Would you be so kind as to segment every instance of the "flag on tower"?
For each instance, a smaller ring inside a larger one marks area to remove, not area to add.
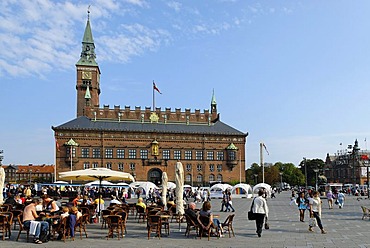
[[[267,154],[269,155],[269,153],[267,149],[267,148],[263,142],[263,146]]]
[[[157,87],[153,79],[153,90],[155,90],[159,93],[162,94],[158,88]]]

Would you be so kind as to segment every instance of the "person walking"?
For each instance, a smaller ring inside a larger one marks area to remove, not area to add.
[[[233,208],[232,201],[231,192],[228,190],[226,190],[226,208],[225,212],[229,212],[231,207],[233,213],[234,211],[235,213],[235,209]]]
[[[329,208],[329,209],[333,209],[333,194],[331,190],[329,190],[326,195],[327,197]]]
[[[324,229],[322,224],[321,217],[322,202],[319,196],[319,192],[318,191],[314,191],[313,193],[313,197],[309,199],[310,213],[310,218],[315,218],[317,223],[317,224],[321,230],[322,235],[327,233]],[[309,226],[308,230],[311,232],[313,232],[312,226]]]
[[[265,190],[261,189],[258,192],[258,197],[255,197],[253,200],[252,205],[253,203],[252,212],[255,214],[256,218],[256,232],[259,238],[260,237],[261,237],[263,225],[266,217],[267,220],[269,211],[266,200],[263,196],[265,192],[263,191]]]
[[[338,203],[339,208],[343,208],[344,203],[345,199],[345,197],[344,193],[340,192],[338,194],[338,199],[337,197]]]
[[[307,208],[308,203],[308,199],[305,197],[305,193],[303,192],[304,191],[300,192],[299,196],[296,201],[297,205],[298,205],[300,220],[302,222],[304,222],[304,217],[305,211]]]

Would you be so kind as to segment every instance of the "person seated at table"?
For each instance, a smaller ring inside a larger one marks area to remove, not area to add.
[[[30,230],[30,234],[35,236],[34,237],[34,243],[38,244],[42,244],[42,242],[39,238],[41,233],[42,232],[46,234],[49,228],[49,223],[45,221],[34,221],[39,217],[36,212],[36,203],[37,203],[35,199],[33,199],[30,204],[25,207],[23,213],[23,223],[24,227]]]
[[[19,194],[16,195],[14,200],[15,200],[17,204],[23,204]]]
[[[104,205],[105,202],[104,201],[102,198],[102,196],[97,197],[94,201],[94,204],[97,205],[99,204],[99,201],[101,205]]]
[[[73,202],[73,206],[77,206],[81,204],[80,199],[81,199],[80,195],[78,195],[73,199],[72,204]]]
[[[212,227],[216,228],[219,233],[220,238],[221,237],[223,236],[221,224],[219,220],[213,217],[213,214],[211,210],[211,204],[209,201],[205,201],[203,204],[202,208],[199,213],[198,216],[198,221],[200,224],[203,230],[207,231],[208,229]],[[203,222],[201,221],[201,217],[208,217],[209,219],[208,223]],[[213,227],[212,225],[213,223]]]
[[[82,217],[82,213],[79,211],[77,207],[72,207],[70,211],[70,213],[76,215],[76,221]]]
[[[146,204],[143,202],[143,198],[141,197],[139,197],[137,203],[136,204],[137,206],[141,206],[142,208],[146,209]]]
[[[175,201],[174,203],[173,199],[169,199],[169,201],[167,203],[167,209],[169,209],[173,206],[175,206]]]
[[[80,206],[87,206],[92,204],[92,200],[90,199],[89,198],[86,194],[85,197],[84,195]]]
[[[187,209],[185,210],[185,214],[189,216],[189,217],[194,223],[198,225],[199,224],[198,219],[198,218],[197,214],[195,210],[196,208],[196,204],[194,202],[190,202]]]
[[[110,201],[110,205],[112,205],[116,204],[120,205],[123,203],[119,201],[116,196],[112,196],[112,200]]]
[[[156,205],[161,208],[163,209],[164,208],[164,204],[161,197],[158,197],[156,201]]]
[[[56,212],[60,210],[55,201],[46,194],[45,194],[41,197],[43,200],[44,208],[45,210],[51,212],[49,213],[53,213]]]
[[[35,207],[37,212],[39,212],[43,211],[43,200],[40,198],[38,199],[36,204],[37,204]]]
[[[17,203],[14,197],[14,195],[9,192],[8,193],[8,197],[5,201],[4,204],[10,205],[14,207],[16,204],[17,206]]]

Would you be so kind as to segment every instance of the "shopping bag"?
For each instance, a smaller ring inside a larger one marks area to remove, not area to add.
[[[316,218],[310,218],[309,221],[309,227],[313,227],[317,226]]]
[[[252,211],[248,211],[248,220],[256,220],[256,216],[255,215]]]

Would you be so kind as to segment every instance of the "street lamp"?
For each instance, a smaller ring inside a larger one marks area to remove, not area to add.
[[[304,156],[303,158],[305,170],[305,189],[306,191],[308,187],[307,176],[307,168],[306,159]]]
[[[282,178],[283,172],[278,173],[280,174],[280,179],[281,185],[280,183],[280,187],[283,191],[283,185]]]
[[[32,173],[32,169],[30,169],[29,172],[29,183],[31,186],[32,179],[31,181]]]
[[[319,171],[319,169],[317,168],[312,170],[315,172],[316,179],[315,182],[316,180],[315,189],[317,192],[318,188],[318,178],[317,174]]]

